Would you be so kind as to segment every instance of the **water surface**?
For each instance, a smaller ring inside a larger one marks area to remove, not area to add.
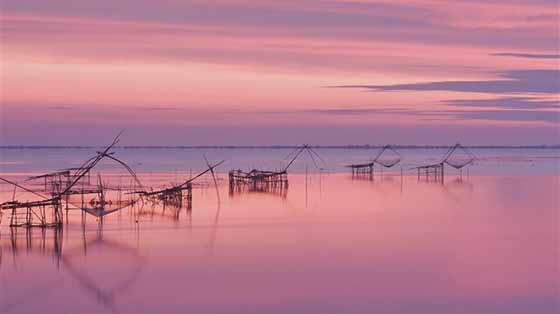
[[[497,159],[480,160],[467,174],[449,170],[444,183],[419,181],[414,174],[398,169],[375,174],[374,178],[355,178],[341,171],[315,171],[311,163],[302,161],[289,177],[290,185],[286,193],[241,192],[230,194],[225,173],[219,174],[219,200],[208,176],[194,188],[192,211],[144,205],[141,216],[135,216],[139,209],[126,209],[106,217],[102,226],[94,217],[88,216],[84,226],[78,211],[69,211],[69,221],[61,231],[36,229],[9,228],[6,213],[0,225],[0,313],[453,313],[557,313],[559,309],[558,180],[555,155],[545,151],[516,158],[498,153],[502,162],[512,168],[528,168],[509,175],[484,171]],[[145,184],[159,186],[187,178],[189,165],[174,172],[173,166],[154,166],[174,159],[172,165],[180,165],[185,159],[168,156],[158,161],[155,154],[141,157],[140,177]],[[50,155],[37,165],[32,163],[37,157],[22,158],[32,169],[51,170],[62,167],[63,163]],[[5,162],[4,175],[20,182],[31,173]],[[2,184],[1,202],[13,197],[11,189]],[[108,165],[103,170],[118,179],[118,170]],[[79,163],[80,154],[59,157]],[[535,160],[534,155],[547,156],[545,166]],[[33,197],[18,191],[20,198]],[[438,158],[436,154],[424,158]]]

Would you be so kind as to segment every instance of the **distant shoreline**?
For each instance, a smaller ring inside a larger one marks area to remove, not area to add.
[[[181,145],[177,146],[115,146],[114,149],[157,149],[161,150],[170,149],[294,149],[302,146],[299,145],[216,145]],[[465,145],[465,147],[476,149],[560,149],[560,144],[556,145],[521,145],[517,146],[501,145]],[[95,149],[104,148],[104,146],[49,146],[27,145],[8,145],[6,146],[0,146],[0,150],[37,149]],[[316,149],[355,149],[359,150],[368,149],[378,149],[383,147],[383,145],[373,145],[365,144],[363,145],[309,145],[309,147]],[[452,146],[440,145],[391,145],[395,148],[400,149],[445,149]]]

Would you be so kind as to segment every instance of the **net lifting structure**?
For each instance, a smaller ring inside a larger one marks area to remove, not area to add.
[[[162,203],[164,211],[166,207],[172,207],[179,210],[185,207],[188,211],[192,210],[192,194],[193,184],[195,180],[208,173],[211,173],[218,194],[217,180],[214,169],[226,161],[223,160],[212,165],[205,158],[207,165],[207,169],[197,174],[191,178],[180,184],[156,190],[145,190],[132,192],[136,194],[140,195],[143,200],[151,202],[153,205]]]
[[[8,184],[13,186],[13,195],[11,200],[0,203],[0,223],[3,213],[8,213],[10,227],[58,227],[62,225],[64,220],[64,211],[66,211],[66,221],[68,221],[68,210],[81,210],[83,223],[87,214],[95,217],[103,224],[103,217],[126,208],[134,206],[138,203],[141,207],[146,202],[155,205],[162,205],[166,207],[172,207],[192,209],[192,190],[194,181],[205,174],[211,172],[218,194],[217,185],[214,169],[225,161],[218,162],[212,165],[206,160],[208,168],[183,183],[155,190],[153,188],[147,189],[140,181],[135,171],[123,161],[114,156],[112,150],[119,141],[122,131],[114,138],[113,142],[102,151],[97,151],[94,156],[82,163],[79,167],[66,169],[28,178],[26,186],[8,179],[0,177],[0,183]],[[96,180],[91,178],[94,170],[103,159],[115,162],[125,169],[128,174],[125,179],[130,179],[130,184],[114,186],[105,182],[99,172]],[[16,191],[25,191],[24,197],[31,197],[35,199],[22,201],[16,198]],[[28,187],[32,183],[35,187]]]
[[[368,174],[368,175],[373,174],[375,163],[385,168],[391,168],[397,165],[402,159],[401,155],[393,146],[389,145],[385,145],[370,162],[363,163],[359,164],[352,164],[345,166],[350,168],[353,175],[357,175]]]
[[[444,181],[445,167],[443,166],[447,165],[460,171],[462,177],[462,169],[469,165],[473,164],[476,158],[468,148],[458,143],[448,149],[439,162],[432,164],[411,168],[417,170],[418,174],[418,180],[424,177],[428,181],[432,179],[435,181]]]
[[[288,188],[288,170],[297,159],[303,152],[307,152],[314,164],[319,169],[323,169],[318,166],[316,158],[323,163],[325,163],[320,155],[308,145],[304,145],[297,148],[288,154],[285,159],[291,158],[290,160],[284,168],[280,170],[265,170],[253,169],[247,172],[238,169],[229,171],[229,184],[230,194],[244,190],[252,192],[272,192],[282,194],[282,191]]]
[[[63,224],[63,209],[68,210],[72,203],[71,196],[80,195],[81,200],[78,207],[85,212],[93,214],[94,210],[100,216],[113,211],[111,210],[105,211],[106,205],[110,205],[105,200],[105,192],[100,178],[100,187],[84,189],[86,177],[89,185],[89,177],[92,170],[104,159],[111,159],[124,166],[130,173],[136,182],[141,185],[138,180],[135,173],[125,163],[114,157],[110,151],[118,142],[122,131],[114,138],[113,142],[102,151],[86,161],[80,167],[70,170],[65,170],[29,178],[28,180],[44,179],[44,190],[35,191],[20,184],[4,178],[0,178],[2,182],[12,185],[14,189],[12,200],[0,204],[0,211],[6,211],[10,213],[10,227],[57,227]],[[21,201],[15,199],[17,188],[40,199],[29,201]],[[85,202],[84,195],[95,194],[100,196],[95,201]]]

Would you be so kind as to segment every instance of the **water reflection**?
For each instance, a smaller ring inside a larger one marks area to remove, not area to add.
[[[52,230],[32,229],[28,238],[26,229],[18,229],[12,238],[11,229],[1,229],[0,312],[35,313],[57,308],[62,312],[98,313],[262,313],[424,313],[428,314],[513,313],[554,313],[557,307],[557,178],[448,178],[443,184],[418,182],[416,176],[385,175],[372,181],[356,180],[345,174],[290,175],[290,191],[285,198],[273,194],[248,192],[220,199],[210,189],[194,189],[196,205],[191,212],[158,204],[126,209],[105,217],[103,225],[90,218],[82,225],[79,215],[70,212],[70,221],[58,235]],[[218,192],[228,193],[229,186],[223,181]]]
[[[118,296],[125,293],[137,280],[140,274],[144,264],[144,258],[139,254],[137,249],[126,244],[103,238],[103,232],[101,229],[95,237],[86,240],[84,237],[83,249],[78,247],[66,250],[62,257],[63,264],[67,272],[78,282],[85,292],[105,307],[113,312],[117,312],[115,301]],[[112,287],[104,287],[98,286],[95,280],[83,270],[85,266],[75,259],[78,255],[87,256],[87,251],[97,250],[111,257],[111,260],[118,259],[122,262],[125,258],[127,261],[127,272],[124,272],[124,278],[122,278]]]
[[[166,218],[173,221],[179,221],[181,214],[184,210],[188,219],[192,216],[192,208],[188,207],[185,210],[183,206],[179,206],[167,204],[148,203],[144,206],[140,207],[136,213],[139,219],[147,217],[153,220],[155,216]]]
[[[63,236],[62,238],[63,228],[43,228],[39,229],[29,228],[10,227],[9,232],[10,241],[4,240],[0,241],[0,269],[2,266],[2,262],[4,254],[11,254],[14,264],[16,264],[18,257],[23,253],[29,254],[32,253],[51,257],[55,263],[56,267],[60,268]]]
[[[263,186],[241,185],[230,185],[229,190],[229,196],[233,197],[245,194],[264,194],[273,196],[277,196],[282,198],[286,198],[288,193],[288,186],[283,185],[275,186]]]
[[[81,237],[76,234],[78,230],[71,230],[68,226],[48,229],[20,228],[10,227],[10,242],[4,241],[0,242],[0,250],[4,259],[4,254],[11,254],[13,266],[21,271],[34,271],[30,269],[25,269],[25,260],[31,256],[35,259],[39,256],[51,258],[57,270],[62,272],[74,280],[85,294],[112,313],[118,313],[116,302],[119,296],[125,294],[137,281],[145,264],[145,258],[139,253],[139,249],[123,242],[104,237],[103,225],[100,224],[95,232],[88,232],[83,228]],[[32,288],[33,292],[27,291],[12,300],[4,300],[0,306],[0,313],[17,312],[18,306],[24,304],[29,295],[42,292]],[[120,263],[118,270],[122,270],[118,274],[111,276],[109,281],[99,280],[100,271],[115,271],[114,263]],[[73,240],[68,244],[64,245],[64,233],[72,232]],[[74,240],[81,239],[81,244]]]

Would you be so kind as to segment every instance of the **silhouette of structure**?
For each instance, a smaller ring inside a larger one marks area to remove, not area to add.
[[[106,200],[106,192],[100,176],[97,188],[89,187],[90,180],[89,176],[91,171],[102,159],[107,158],[118,162],[126,168],[138,184],[142,186],[133,170],[123,162],[112,156],[111,149],[118,143],[121,132],[115,138],[112,143],[101,152],[97,152],[97,155],[89,159],[71,173],[70,169],[29,178],[28,180],[45,179],[44,190],[39,192],[32,190],[12,181],[2,178],[0,180],[14,186],[14,194],[12,200],[0,204],[0,210],[10,211],[10,226],[17,227],[57,227],[63,223],[63,204],[69,209],[71,202],[69,198],[73,195],[81,195],[81,200],[79,208],[88,213],[100,217],[115,211],[121,208],[106,209],[114,203]],[[15,199],[15,193],[18,188],[42,199],[41,200],[21,202]],[[86,203],[84,195],[97,193],[98,197]],[[87,178],[88,189],[84,188],[87,184],[82,179]],[[80,182],[81,190],[77,187]],[[127,201],[126,206],[131,204]],[[119,207],[123,202],[119,202]]]
[[[18,183],[1,177],[0,180],[13,186],[14,190],[12,200],[0,204],[0,213],[9,212],[10,227],[57,227],[63,224],[64,218],[63,212],[72,209],[81,209],[83,220],[86,213],[99,218],[99,222],[103,223],[103,217],[127,207],[132,206],[140,201],[148,200],[153,203],[160,203],[164,206],[170,206],[182,208],[185,203],[188,210],[192,210],[192,182],[207,172],[211,172],[217,187],[214,168],[220,165],[223,161],[213,165],[208,164],[208,169],[181,184],[158,190],[147,190],[140,181],[133,169],[124,162],[114,156],[114,152],[109,151],[119,142],[121,132],[115,138],[111,144],[91,158],[87,160],[79,167],[45,174],[28,178],[26,181],[36,182],[43,179],[42,190],[33,190]],[[104,158],[117,163],[126,169],[132,180],[131,184],[127,186],[111,186],[104,182],[99,173],[96,183],[92,185],[91,172]],[[15,198],[17,188],[40,199],[31,201],[20,201]],[[128,197],[124,197],[123,191],[127,191]]]
[[[402,159],[400,154],[390,145],[385,145],[371,161],[365,163],[348,165],[347,167],[351,169],[353,176],[361,176],[366,175],[370,176],[373,175],[375,163],[385,168],[391,168],[399,163]]]
[[[253,193],[257,194],[259,193],[279,196],[283,198],[287,197],[288,186],[287,183],[287,177],[285,183],[286,184],[253,184],[229,184],[229,195],[232,197],[239,194],[249,194]]]
[[[442,158],[438,163],[421,166],[413,168],[417,170],[418,176],[418,180],[421,180],[423,177],[427,181],[433,180],[442,182],[444,181],[445,169],[444,165],[446,164],[460,171],[462,176],[462,169],[467,166],[473,163],[476,157],[467,148],[463,146],[459,143],[458,143],[453,146],[449,148]],[[459,157],[457,151],[463,152],[464,156]]]
[[[178,208],[182,208],[186,202],[187,211],[192,209],[192,195],[193,181],[209,172],[211,173],[216,184],[216,179],[214,169],[223,163],[223,160],[213,165],[208,164],[208,168],[181,184],[177,185],[171,187],[153,191],[138,191],[133,193],[138,194],[144,199],[146,199],[154,203],[162,203],[164,207],[169,206]]]
[[[308,153],[315,166],[319,169],[316,158],[324,163],[324,161],[320,155],[307,145],[304,145],[291,152],[286,158],[293,156],[285,167],[281,170],[276,171],[272,170],[262,170],[254,169],[248,172],[245,172],[239,169],[229,171],[229,188],[230,194],[243,190],[253,192],[275,192],[282,191],[288,188],[288,170],[298,157],[305,151]]]

